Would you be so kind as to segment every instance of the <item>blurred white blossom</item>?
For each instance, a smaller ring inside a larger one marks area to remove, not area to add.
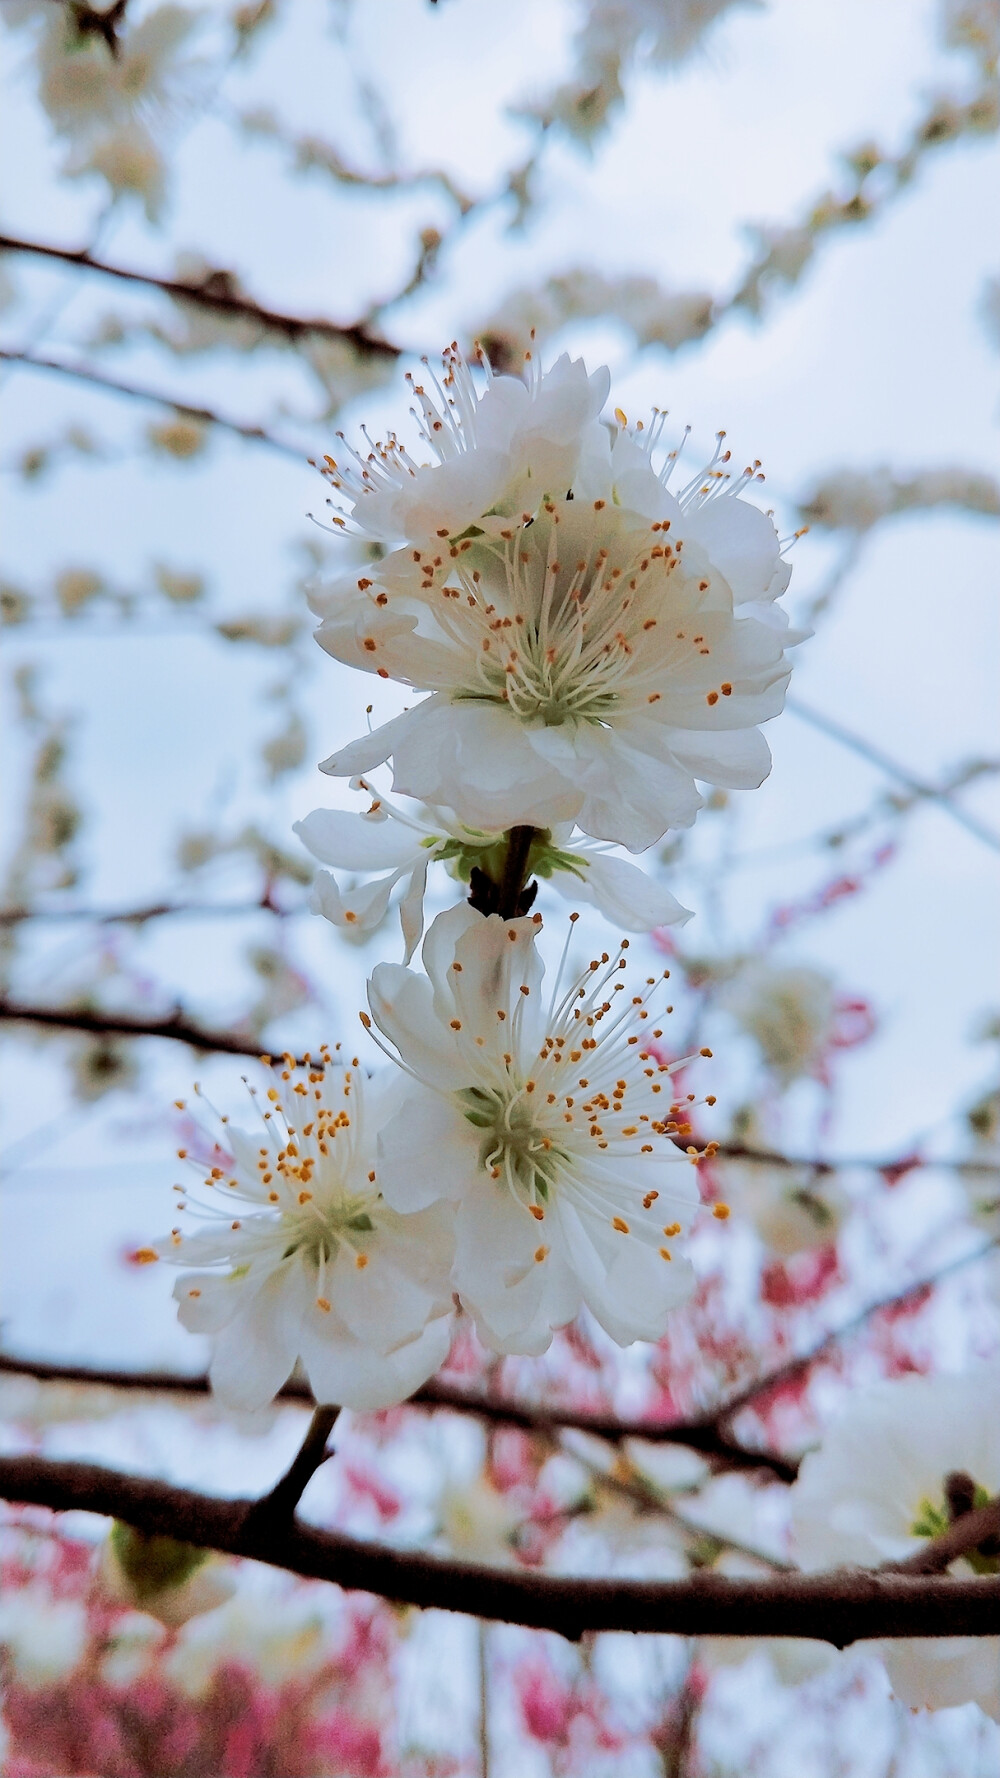
[[[836,1009],[834,981],[823,972],[804,966],[777,966],[760,959],[744,964],[723,994],[722,1003],[739,1026],[757,1042],[767,1066],[785,1083],[816,1072],[830,1043]]]
[[[792,1493],[794,1544],[800,1564],[809,1571],[844,1564],[870,1567],[905,1557],[920,1548],[921,1540],[940,1534],[964,1512],[1000,1493],[1000,1416],[988,1406],[996,1401],[1000,1375],[995,1367],[982,1367],[963,1376],[910,1377],[882,1383],[849,1397],[825,1434],[820,1449],[807,1455]],[[902,1639],[873,1645],[882,1656],[895,1693],[910,1708],[948,1708],[971,1700],[1000,1722],[1000,1637]],[[1000,1573],[1000,1540],[995,1539],[951,1565],[951,1573]]]

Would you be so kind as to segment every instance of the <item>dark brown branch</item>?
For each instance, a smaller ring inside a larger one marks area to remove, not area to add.
[[[85,249],[76,250],[0,234],[0,251],[20,252],[66,264],[114,279],[154,289],[174,299],[231,318],[248,319],[293,341],[310,335],[345,342],[360,355],[371,358],[398,359],[400,349],[356,324],[341,324],[322,317],[306,317],[267,308],[241,293],[230,273],[216,272],[200,283],[193,283],[122,267],[98,259]]]
[[[314,1409],[307,1434],[290,1467],[266,1496],[254,1504],[251,1514],[255,1531],[265,1524],[272,1525],[291,1520],[310,1480],[328,1456],[327,1443],[340,1411],[338,1407],[323,1404]]]
[[[251,1038],[228,1032],[207,1030],[195,1024],[178,1012],[158,1020],[84,1009],[23,1005],[0,998],[0,1022],[22,1022],[64,1031],[98,1035],[110,1035],[166,1039],[185,1043],[200,1051],[257,1057],[262,1053],[262,1045]]]
[[[701,1415],[671,1422],[621,1418],[562,1407],[527,1404],[478,1394],[439,1377],[426,1383],[409,1401],[409,1406],[447,1409],[537,1433],[570,1428],[615,1442],[634,1436],[649,1442],[680,1443],[727,1467],[769,1469],[782,1480],[793,1480],[799,1466],[795,1459],[741,1445],[729,1431],[726,1423],[739,1411],[808,1368],[861,1328],[877,1313],[902,1305],[994,1251],[998,1242],[991,1241],[950,1261],[936,1272],[870,1304],[805,1352],[746,1385],[739,1393]],[[210,1392],[207,1375],[101,1368],[44,1361],[27,1356],[0,1354],[0,1374],[30,1375],[40,1381],[200,1395]],[[279,1392],[283,1399],[312,1401],[307,1384],[292,1380]]]
[[[842,1647],[859,1639],[995,1634],[1000,1600],[1000,1576],[967,1579],[858,1570],[735,1578],[704,1570],[678,1581],[599,1580],[459,1563],[436,1556],[373,1544],[297,1521],[254,1528],[252,1501],[215,1499],[153,1479],[126,1475],[93,1464],[54,1461],[31,1456],[0,1458],[0,1494],[8,1499],[61,1511],[82,1510],[120,1519],[147,1534],[157,1534],[412,1605],[547,1629],[574,1639],[591,1630],[815,1638]]]
[[[283,918],[308,911],[307,904],[290,908],[282,907],[264,896],[257,899],[238,902],[165,902],[130,908],[108,909],[69,906],[45,907],[15,906],[0,910],[0,927],[12,926],[34,920],[63,922],[82,921],[104,925],[111,924],[140,925],[153,920],[172,917],[196,918],[236,918],[263,911]]]
[[[307,453],[257,426],[242,423],[203,407],[194,406],[165,393],[141,388],[109,377],[88,366],[69,364],[29,353],[0,349],[0,360],[64,376],[130,399],[169,407],[177,413],[196,422],[229,432],[250,442],[259,444],[305,466],[308,461]]]
[[[776,1453],[744,1448],[709,1421],[665,1423],[624,1419],[568,1408],[538,1406],[483,1396],[440,1379],[432,1379],[413,1395],[404,1406],[461,1413],[498,1424],[544,1434],[564,1429],[586,1432],[615,1443],[632,1436],[654,1442],[687,1444],[720,1467],[753,1470],[770,1470],[779,1480],[793,1481],[798,1465]],[[0,1374],[26,1375],[43,1382],[75,1383],[87,1386],[203,1396],[211,1393],[207,1375],[92,1367],[50,1362],[0,1353]],[[280,1399],[311,1403],[312,1397],[307,1384],[292,1379],[279,1392]]]

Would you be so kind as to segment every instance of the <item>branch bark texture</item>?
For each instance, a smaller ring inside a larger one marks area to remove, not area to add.
[[[457,1563],[437,1556],[374,1544],[300,1522],[253,1522],[254,1501],[217,1499],[153,1479],[125,1475],[100,1466],[23,1456],[0,1458],[0,1493],[8,1499],[58,1510],[83,1510],[119,1519],[148,1534],[158,1534],[407,1604],[550,1630],[574,1640],[590,1630],[667,1634],[807,1637],[842,1647],[862,1638],[993,1635],[1000,1620],[1000,1576],[969,1579],[863,1570],[737,1578],[701,1571],[677,1582],[585,1578]]]

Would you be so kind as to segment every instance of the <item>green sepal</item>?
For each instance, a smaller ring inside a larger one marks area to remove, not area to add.
[[[146,1534],[119,1520],[114,1520],[110,1534],[110,1543],[115,1559],[138,1601],[151,1600],[166,1591],[176,1589],[184,1585],[208,1558],[208,1551],[164,1535]]]

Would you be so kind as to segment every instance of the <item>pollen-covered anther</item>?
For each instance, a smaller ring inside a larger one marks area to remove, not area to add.
[[[720,1201],[713,1206],[713,1217],[717,1220],[723,1221],[728,1220],[731,1214],[730,1206]]]

